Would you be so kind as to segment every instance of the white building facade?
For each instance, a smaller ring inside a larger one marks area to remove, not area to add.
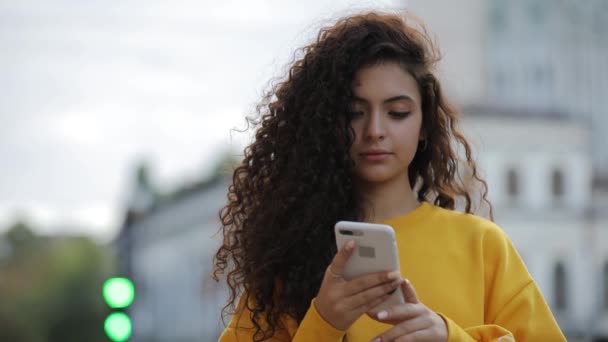
[[[136,297],[129,311],[133,321],[133,336],[131,340],[135,342],[174,341],[216,341],[223,328],[220,313],[226,301],[228,292],[225,284],[215,282],[211,277],[213,267],[211,259],[219,246],[220,241],[216,234],[219,227],[218,213],[226,197],[227,185],[221,180],[200,187],[169,201],[163,201],[156,207],[150,208],[131,223],[128,227],[124,227],[119,239],[119,244],[129,247],[121,252],[123,268],[128,269],[128,276],[133,279],[136,287]]]
[[[608,144],[604,136],[608,130],[608,2],[604,0],[466,0],[454,2],[442,0],[411,0],[408,7],[426,22],[432,33],[436,34],[441,49],[444,54],[441,69],[442,78],[449,93],[462,104],[487,104],[526,111],[533,110],[562,112],[574,118],[591,129],[591,154],[595,171],[603,177],[608,176]]]
[[[495,220],[510,236],[551,307],[561,327],[569,338],[588,340],[608,337],[608,214],[604,205],[592,188],[592,165],[589,147],[591,140],[588,128],[572,119],[547,113],[543,115],[526,113],[517,114],[489,109],[470,110],[463,122],[463,127],[474,144],[480,167],[490,188],[488,196],[494,207]]]

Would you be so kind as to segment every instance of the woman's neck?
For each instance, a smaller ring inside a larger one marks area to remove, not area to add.
[[[363,196],[363,206],[365,221],[372,222],[381,222],[396,217],[404,215],[416,209],[419,205],[417,198],[406,177],[405,181],[390,182],[379,184],[360,184],[360,188]]]

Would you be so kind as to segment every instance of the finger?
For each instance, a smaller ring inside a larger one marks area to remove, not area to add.
[[[398,338],[402,338],[418,332],[428,327],[428,323],[426,321],[424,317],[416,317],[416,318],[409,320],[404,321],[396,325],[392,328],[388,330],[374,339],[373,342],[377,342],[394,341],[398,339]],[[416,341],[413,338],[412,341]]]
[[[413,286],[409,280],[405,279],[404,278],[404,282],[402,284],[402,289],[405,301],[409,303],[413,303],[416,304],[420,303],[419,299]]]
[[[354,240],[348,240],[343,246],[336,254],[333,259],[328,268],[326,273],[331,272],[334,278],[336,275],[343,276],[345,268],[346,263],[352,254],[355,248],[355,244]]]
[[[352,296],[346,298],[347,307],[352,308],[358,308],[376,300],[377,298],[385,296],[390,294],[396,290],[401,285],[402,279],[398,279],[393,281],[383,283],[379,285],[358,293]],[[370,309],[374,307],[372,306]]]
[[[359,315],[359,316],[365,313],[371,318],[373,318],[371,314],[367,312],[381,304],[385,301],[389,299],[390,295],[384,295],[380,297],[357,308],[353,310]]]
[[[426,329],[422,329],[424,330],[419,330],[400,337],[394,340],[393,342],[401,342],[422,341],[427,341],[432,340],[433,337],[432,332]]]
[[[374,318],[378,321],[386,323],[402,322],[403,321],[413,319],[421,315],[425,312],[425,308],[419,304],[405,303],[407,304],[396,305],[384,310],[380,311]]]
[[[396,280],[400,280],[400,271],[393,271],[391,272],[378,272],[364,275],[348,281],[346,285],[344,290],[346,296],[351,296],[384,283],[389,283]]]

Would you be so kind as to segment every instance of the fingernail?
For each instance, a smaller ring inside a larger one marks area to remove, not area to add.
[[[388,274],[388,279],[391,280],[400,278],[400,272],[398,271],[393,271]]]
[[[380,338],[376,338],[371,342],[381,342]]]
[[[377,318],[380,319],[384,319],[388,317],[388,312],[383,310],[384,311],[380,311],[377,315]]]
[[[349,251],[354,247],[354,240],[350,240],[346,243],[345,248],[348,252]]]

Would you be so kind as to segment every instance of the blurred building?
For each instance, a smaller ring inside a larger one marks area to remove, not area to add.
[[[588,127],[570,117],[554,112],[511,112],[490,107],[470,107],[465,109],[463,127],[474,144],[480,167],[489,186],[489,198],[494,207],[495,220],[510,236],[542,291],[565,334],[570,338],[608,338],[608,228],[608,215],[606,202],[608,191],[593,187],[590,149],[591,139]]]
[[[608,129],[608,2],[601,0],[465,0],[452,4],[442,0],[413,0],[408,2],[414,13],[420,16],[436,36],[443,55],[439,71],[448,94],[464,108],[466,130],[477,134],[481,166],[486,172],[497,221],[513,239],[550,304],[564,330],[571,338],[577,336],[587,339],[597,335],[608,338],[608,224],[606,216],[608,205],[608,156],[605,139]]]
[[[219,315],[227,298],[226,286],[215,282],[211,277],[213,256],[220,243],[214,236],[219,227],[218,212],[226,197],[227,185],[220,177],[194,184],[163,198],[150,188],[150,181],[140,169],[132,194],[128,207],[126,219],[117,242],[123,273],[133,279],[136,287],[136,297],[129,311],[133,321],[133,342],[172,341],[178,342],[205,341],[216,341],[223,327]]]
[[[476,104],[480,103],[520,110],[524,112],[531,110],[562,112],[589,128],[591,132],[591,154],[596,177],[608,178],[608,156],[605,139],[608,126],[608,2],[604,0],[462,0],[455,4],[442,0],[410,0],[410,8],[426,22],[432,32],[437,34],[439,44],[444,55],[442,73],[450,92],[463,104]]]

